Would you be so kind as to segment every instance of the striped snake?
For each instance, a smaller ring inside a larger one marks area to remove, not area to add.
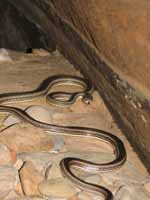
[[[77,158],[68,157],[61,160],[60,163],[60,167],[63,175],[76,185],[78,187],[85,190],[96,193],[103,196],[105,200],[113,200],[113,195],[110,190],[104,187],[86,182],[78,177],[72,172],[71,168],[74,167],[83,171],[92,173],[105,172],[116,169],[122,166],[126,160],[126,153],[125,148],[122,142],[119,138],[112,134],[98,129],[85,127],[67,126],[62,126],[51,124],[41,122],[34,119],[25,112],[18,108],[5,105],[6,104],[13,102],[28,101],[33,100],[40,97],[46,97],[47,101],[53,104],[64,106],[70,105],[74,103],[80,96],[84,103],[90,103],[94,89],[90,81],[79,77],[67,75],[56,75],[47,79],[41,83],[39,87],[35,90],[21,93],[9,93],[0,95],[0,112],[5,112],[13,114],[20,119],[25,122],[27,122],[37,127],[39,127],[54,133],[58,133],[60,134],[78,136],[95,138],[108,143],[112,148],[115,155],[115,159],[109,162],[100,164]],[[58,85],[74,85],[82,87],[82,90],[77,92],[72,93],[66,92],[54,92],[48,93],[53,86]]]

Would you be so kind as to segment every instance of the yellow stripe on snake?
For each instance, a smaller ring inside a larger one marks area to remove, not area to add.
[[[93,86],[89,80],[82,78],[74,76],[66,75],[57,75],[49,78],[42,82],[40,86],[36,90],[27,92],[19,93],[0,94],[0,112],[7,112],[13,114],[17,117],[23,121],[51,132],[56,133],[67,135],[79,136],[95,138],[108,143],[112,148],[115,155],[115,159],[110,162],[100,164],[77,158],[68,157],[63,159],[60,163],[60,167],[64,177],[68,178],[71,182],[75,184],[75,186],[87,191],[96,193],[103,196],[105,200],[113,200],[113,195],[111,191],[104,187],[86,182],[78,177],[72,172],[71,167],[75,167],[77,169],[83,170],[83,171],[92,173],[107,172],[120,168],[126,160],[126,151],[124,145],[120,139],[114,135],[110,133],[98,129],[85,127],[67,126],[62,126],[51,124],[44,123],[36,120],[32,118],[25,112],[21,109],[14,107],[7,106],[6,104],[11,102],[15,102],[33,100],[40,97],[46,97],[47,101],[53,104],[64,106],[70,105],[74,103],[78,97],[82,99],[84,103],[90,103],[92,100],[92,94],[94,90]],[[64,85],[64,84],[80,86],[82,89],[81,91],[72,93],[66,92],[55,92],[49,93],[53,86],[58,85]]]

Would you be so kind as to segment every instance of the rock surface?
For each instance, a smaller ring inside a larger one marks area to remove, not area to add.
[[[71,182],[62,177],[62,175],[59,164],[64,157],[72,157],[81,158],[99,163],[103,163],[114,159],[112,148],[103,142],[89,138],[77,137],[72,137],[65,135],[46,132],[29,124],[22,123],[11,126],[1,130],[0,139],[0,198],[4,200],[65,200],[101,200],[100,196],[77,189]],[[150,178],[145,169],[131,147],[114,122],[104,104],[97,93],[93,93],[94,101],[89,105],[85,105],[79,100],[69,108],[56,107],[48,105],[44,99],[38,99],[32,102],[13,103],[12,106],[16,106],[24,110],[31,107],[41,121],[45,117],[54,124],[64,125],[85,126],[95,127],[109,131],[115,134],[122,139],[126,147],[128,158],[124,166],[117,170],[107,173],[90,174],[74,169],[75,174],[86,181],[102,185],[110,189],[118,200],[126,199],[133,200],[135,197],[144,200],[150,199],[150,193],[149,188]],[[38,85],[42,80],[46,78],[50,70],[52,74],[65,73],[79,75],[79,72],[72,68],[73,67],[56,52],[50,55],[43,55],[42,51],[40,58],[37,54],[26,55],[13,52],[12,56],[14,64],[9,65],[5,63],[2,64],[2,71],[0,70],[2,77],[0,80],[0,90],[4,92],[9,92],[10,88],[14,91],[30,91]],[[40,115],[35,105],[39,105],[40,112],[48,113],[40,119]],[[25,71],[20,71],[22,66]],[[6,75],[10,81],[6,81]],[[37,71],[40,67],[41,71]],[[6,69],[4,71],[3,65]]]
[[[0,143],[1,143],[7,146],[11,149],[17,152],[17,153],[22,152],[29,152],[40,151],[49,150],[53,148],[53,143],[50,135],[38,128],[36,128],[30,125],[30,126],[23,124],[17,124],[13,126],[12,126],[9,128],[4,130],[0,135]]]
[[[42,175],[34,166],[32,162],[25,162],[23,166],[20,170],[20,179],[23,191],[25,195],[29,196],[40,195],[38,188],[38,184],[43,181],[44,177]]]
[[[42,194],[48,196],[59,198],[69,198],[75,194],[76,192],[75,188],[69,184],[67,180],[60,178],[55,178],[57,179],[52,179],[45,181],[40,184],[39,185],[39,190],[41,193]]]

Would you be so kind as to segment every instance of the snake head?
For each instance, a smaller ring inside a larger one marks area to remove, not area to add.
[[[82,102],[86,104],[90,104],[93,100],[93,96],[91,94],[87,93],[85,94],[84,94],[82,98]]]

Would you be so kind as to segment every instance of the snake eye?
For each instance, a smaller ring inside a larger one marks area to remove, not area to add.
[[[86,93],[82,98],[82,102],[86,104],[90,104],[93,100],[93,96],[90,94]]]

